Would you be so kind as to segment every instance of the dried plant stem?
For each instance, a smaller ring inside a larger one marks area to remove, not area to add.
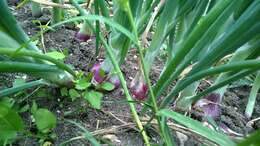
[[[206,144],[211,146],[216,145],[215,143],[210,141],[206,139],[201,137],[197,132],[193,130],[178,124],[170,122],[168,122],[169,128],[170,128],[175,131],[177,131],[186,135],[189,135],[193,137],[202,143]],[[107,128],[96,130],[90,133],[95,136],[98,135],[112,134],[116,134],[119,130],[121,132],[122,129],[128,128],[136,130],[134,127],[135,127],[135,123],[133,123],[129,122],[121,125],[116,126],[112,126]],[[154,128],[158,130],[158,122],[155,120],[153,120],[150,122]],[[147,124],[147,119],[143,119],[142,122],[143,125]]]
[[[44,0],[32,0],[33,2],[48,6],[61,8],[66,9],[74,9],[74,7],[72,5],[68,4],[59,4],[52,2]],[[80,6],[86,6],[89,4],[87,3],[83,3],[85,4],[81,4]]]
[[[149,20],[149,21],[146,27],[144,33],[143,31],[142,40],[142,45],[145,46],[148,44],[147,39],[148,32],[149,32],[151,28],[155,18],[158,13],[160,9],[163,5],[165,2],[165,0],[161,0],[158,5],[154,8],[154,11],[150,19]]]

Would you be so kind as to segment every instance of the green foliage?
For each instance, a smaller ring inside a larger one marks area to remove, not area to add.
[[[107,90],[105,91],[110,91],[114,90],[115,86],[115,85],[109,82],[105,82],[101,84],[100,87],[102,89]]]
[[[52,22],[50,23],[54,24],[59,22],[63,20],[64,18],[64,14],[63,9],[57,7],[53,7],[52,14]],[[51,0],[55,3],[62,4],[62,0]]]
[[[253,111],[256,100],[257,95],[258,91],[260,88],[260,73],[258,73],[253,84],[248,100],[247,106],[246,107],[245,114],[249,119],[252,115]]]
[[[120,9],[124,10],[122,11],[127,11],[127,8],[129,4],[129,1],[127,0],[115,0],[116,2],[116,4],[118,4]]]
[[[44,29],[41,34],[48,30],[56,28],[64,24],[79,21],[83,21],[90,30],[96,34],[96,55],[98,55],[99,47],[103,45],[106,52],[105,67],[110,70],[109,76],[112,72],[116,72],[120,80],[134,119],[142,135],[146,145],[150,145],[149,139],[136,111],[135,104],[127,87],[126,81],[120,68],[131,48],[136,48],[138,52],[138,63],[139,69],[137,75],[143,75],[149,89],[149,98],[143,110],[144,113],[147,108],[151,108],[152,116],[156,115],[161,137],[165,145],[171,146],[175,144],[172,140],[172,134],[167,124],[169,118],[186,127],[205,138],[219,145],[236,145],[228,137],[214,130],[206,128],[200,122],[164,108],[173,103],[187,109],[195,102],[207,94],[217,92],[223,95],[229,84],[256,72],[259,70],[260,25],[259,21],[260,17],[260,2],[256,0],[224,0],[220,1],[212,0],[188,0],[184,1],[176,0],[113,0],[112,7],[104,0],[94,1],[94,11],[80,8],[79,1],[70,0],[71,4],[79,11],[82,16],[70,18],[60,22],[61,8],[54,8],[52,26]],[[104,82],[100,84],[92,83],[92,75],[81,72],[77,74],[69,67],[61,62],[65,58],[65,54],[56,51],[42,54],[33,42],[23,31],[9,11],[5,1],[0,2],[3,7],[0,11],[0,38],[6,43],[0,43],[0,72],[21,72],[45,79],[29,82],[16,80],[12,88],[5,89],[0,91],[0,97],[8,96],[19,91],[50,82],[63,87],[60,91],[62,96],[69,96],[73,101],[77,98],[83,98],[93,108],[100,109],[103,95],[100,91],[111,91],[115,89],[114,85],[108,82]],[[36,121],[37,128],[43,133],[49,133],[56,125],[56,117],[46,109],[39,109],[34,102],[31,110]],[[154,61],[162,51],[162,47],[166,48],[164,66],[157,81],[152,85],[149,76],[151,70],[155,65]],[[253,86],[246,111],[247,116],[252,115],[257,91],[259,87],[259,79],[258,75]],[[213,85],[201,92],[196,92],[201,80],[214,76],[213,80],[218,76]],[[86,138],[95,146],[100,144],[84,129]],[[107,77],[107,72],[99,71],[101,77]],[[0,107],[0,109],[11,110],[12,104],[10,106]],[[227,56],[231,56],[225,63],[221,60]],[[21,111],[26,111],[29,106],[24,106]],[[170,85],[177,80],[175,87]],[[250,144],[246,139],[243,145]],[[168,91],[167,96],[161,96]],[[254,135],[250,140],[255,141]],[[103,28],[102,22],[107,26]],[[8,102],[8,98],[3,98]],[[43,119],[52,119],[47,121]]]
[[[19,83],[17,79],[16,82],[15,82],[13,87],[12,88],[8,88],[6,89],[0,90],[0,97],[4,97],[18,92],[22,91],[26,89],[31,88],[35,86],[37,86],[47,84],[44,80],[38,80],[25,83],[22,83],[25,81],[20,82],[22,81],[20,79]]]
[[[34,113],[32,114],[36,113],[36,112],[38,108],[38,107],[35,101],[33,101],[33,103],[31,107],[31,113]]]
[[[63,87],[63,89],[62,87],[60,91],[61,95],[62,96],[68,96],[69,94],[67,88]]]
[[[80,97],[80,94],[76,91],[78,90],[72,89],[69,90],[69,95],[73,102],[76,98]]]
[[[235,143],[228,138],[224,135],[215,131],[212,130],[202,125],[201,123],[190,118],[173,111],[167,109],[163,109],[158,112],[159,117],[160,116],[165,116],[173,119],[179,123],[186,126],[187,127],[195,131],[202,136],[206,137],[207,139],[211,140],[216,143],[222,146],[227,146],[227,145],[231,146],[235,146]]]
[[[86,92],[84,96],[84,100],[85,98],[90,104],[93,108],[100,109],[101,107],[101,102],[103,95],[102,93],[94,91],[89,91],[91,92]]]
[[[28,37],[14,17],[11,13],[8,7],[6,0],[1,0],[0,4],[2,7],[0,15],[1,15],[0,20],[0,35],[1,39],[0,48],[0,58],[4,57],[5,58],[0,60],[0,72],[8,72],[6,73],[21,72],[26,73],[34,76],[43,78],[55,84],[61,85],[62,84],[68,86],[70,81],[71,83],[75,75],[74,71],[69,67],[63,63],[53,58],[46,55],[42,54],[40,50],[33,41],[33,40]],[[58,63],[61,68],[59,69],[54,69]],[[57,53],[55,54],[52,53],[52,55],[57,57]],[[49,65],[51,61],[55,65]],[[41,31],[38,35],[42,35]],[[60,54],[58,58],[61,58]],[[45,71],[42,69],[45,68]],[[44,62],[48,60],[48,62]]]
[[[74,87],[78,90],[84,90],[91,86],[91,84],[87,78],[82,78],[76,81],[76,86]]]
[[[16,111],[15,111],[9,107],[2,103],[0,103],[0,144],[7,141],[15,138],[17,134],[17,132],[20,132],[24,130],[24,124],[21,118]]]
[[[72,101],[77,100],[75,99],[83,97],[82,98],[87,102],[94,108],[99,109],[101,108],[101,103],[103,95],[100,91],[99,93],[98,90],[111,91],[115,88],[113,84],[108,82],[105,82],[99,85],[93,84],[91,82],[92,74],[90,73],[86,75],[83,74],[85,73],[78,73],[78,78],[75,82],[75,88],[68,89],[66,88],[61,88],[60,92],[62,96],[66,96],[70,97]]]
[[[52,129],[56,127],[57,121],[56,117],[53,113],[46,109],[40,108],[35,111],[33,110],[34,111],[33,114],[36,124],[37,128],[41,133],[46,133],[44,134],[51,132]]]

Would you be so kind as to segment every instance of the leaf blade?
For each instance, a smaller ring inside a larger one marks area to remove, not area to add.
[[[174,112],[170,110],[166,109],[163,109],[159,111],[158,115],[163,116],[165,116],[173,119],[179,123],[186,126],[186,127],[190,128],[195,131],[202,136],[222,146],[235,146],[235,143],[232,141],[226,136],[222,134],[212,130],[208,128],[203,126],[200,122],[197,121],[182,115],[176,112]]]

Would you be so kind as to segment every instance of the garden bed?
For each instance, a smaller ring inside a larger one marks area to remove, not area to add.
[[[40,88],[46,91],[48,96],[38,97],[34,94],[29,97],[27,102],[30,103],[35,100],[39,107],[47,108],[57,116],[58,121],[57,126],[54,130],[55,135],[53,140],[49,140],[54,145],[58,145],[74,137],[80,138],[71,142],[67,145],[75,146],[76,145],[91,145],[81,137],[81,130],[77,127],[69,122],[67,120],[72,120],[80,124],[89,131],[93,133],[97,138],[104,139],[109,139],[114,145],[123,146],[139,146],[144,145],[141,134],[137,132],[135,127],[131,118],[131,113],[122,90],[121,87],[111,92],[104,93],[101,110],[96,110],[89,107],[82,98],[72,102],[69,98],[63,97],[61,96],[59,88],[49,87],[44,86]],[[78,70],[89,72],[91,68],[96,61],[101,61],[104,57],[104,52],[101,52],[99,57],[95,59],[95,41],[94,37],[86,43],[82,43],[74,39],[77,28],[71,25],[67,25],[61,27],[54,31],[49,31],[43,35],[42,42],[39,42],[40,48],[42,48],[43,43],[47,51],[60,50],[68,49],[69,56],[67,57],[65,62],[72,65]],[[241,86],[230,88],[225,95],[224,100],[221,104],[221,117],[215,122],[219,123],[223,123],[236,132],[244,136],[260,128],[260,121],[255,122],[253,125],[248,124],[249,120],[245,117],[244,112],[251,87],[245,85]],[[35,35],[39,30],[39,28],[31,22],[36,18],[31,17],[31,12],[28,5],[26,5],[16,10],[14,4],[11,2],[13,13],[29,36]],[[130,49],[129,54],[121,68],[125,76],[128,86],[137,71],[137,53],[135,49]],[[163,66],[163,56],[158,56],[150,74],[151,82],[155,82],[159,76]],[[189,138],[183,142],[185,146],[200,145],[204,142],[207,143],[198,136],[191,132],[185,133]],[[13,145],[26,145],[30,146],[37,145],[39,139],[30,137],[26,138],[22,137]],[[23,113],[22,115],[23,119],[28,125],[27,129],[33,132],[35,128],[32,124],[32,120],[29,113]],[[152,142],[156,143],[160,142],[158,133],[152,129],[147,130]],[[5,76],[0,73],[0,82],[7,81],[3,86],[9,86],[12,82],[14,78],[13,76]],[[257,99],[252,119],[260,117],[260,98]],[[50,13],[46,11],[40,19],[49,21]],[[210,78],[208,82],[203,82],[199,88],[203,90],[210,81]],[[174,139],[181,145],[180,137],[174,134]],[[34,91],[34,89],[29,89],[28,93]]]

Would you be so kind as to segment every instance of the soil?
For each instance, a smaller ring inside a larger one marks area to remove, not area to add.
[[[141,135],[132,127],[127,126],[111,132],[106,132],[117,126],[121,125],[125,122],[132,122],[129,108],[125,100],[125,99],[121,88],[109,93],[105,93],[102,105],[102,110],[95,110],[87,106],[85,102],[79,99],[72,102],[69,98],[63,97],[59,94],[59,89],[51,87],[43,87],[46,89],[50,96],[45,98],[33,96],[32,98],[36,101],[39,107],[47,108],[57,115],[58,120],[58,124],[54,131],[56,138],[51,142],[56,146],[70,139],[81,135],[82,130],[76,126],[68,122],[69,119],[80,124],[89,131],[98,132],[96,130],[105,129],[103,133],[94,136],[98,138],[110,137],[110,139],[114,145],[123,146],[140,146],[144,145]],[[86,43],[82,43],[74,39],[74,35],[77,29],[70,25],[66,25],[61,27],[55,31],[50,31],[44,34],[44,45],[47,51],[54,50],[61,50],[68,49],[69,55],[65,62],[72,65],[78,70],[89,71],[93,64],[101,59],[102,59],[103,54],[99,59],[95,58],[95,38]],[[226,124],[231,129],[238,133],[245,135],[250,132],[260,128],[260,120],[251,126],[246,126],[247,122],[251,119],[247,119],[244,115],[245,106],[247,102],[250,87],[246,86],[233,88],[226,93],[222,106],[222,115],[218,122]],[[11,7],[13,13],[29,36],[35,35],[39,30],[36,25],[31,22],[36,19],[31,16],[31,12],[28,5],[27,5],[15,10],[14,3],[10,1]],[[137,70],[136,50],[131,49],[125,62],[121,68],[125,76],[128,83],[133,79]],[[150,75],[152,82],[155,82],[158,77],[163,66],[163,61],[158,57]],[[33,146],[39,145],[38,139],[29,137],[24,139],[24,137],[16,141],[14,145]],[[0,81],[5,80],[6,83],[1,82],[0,87],[7,86],[13,81],[14,77],[7,74],[0,74]],[[185,142],[184,146],[202,145],[198,139],[191,135],[186,135],[190,138]],[[35,128],[28,113],[23,113],[23,118],[26,122],[29,130],[33,131]],[[91,145],[85,139],[79,139],[66,144],[69,146]],[[148,134],[154,143],[158,143],[160,142],[158,134],[153,130],[149,129]],[[252,119],[260,117],[260,98],[258,98]],[[47,20],[50,18],[50,12],[45,9],[44,15],[38,19]],[[178,138],[174,138],[179,145],[180,143]],[[39,43],[41,49],[43,43]],[[175,133],[173,137],[177,137]]]

